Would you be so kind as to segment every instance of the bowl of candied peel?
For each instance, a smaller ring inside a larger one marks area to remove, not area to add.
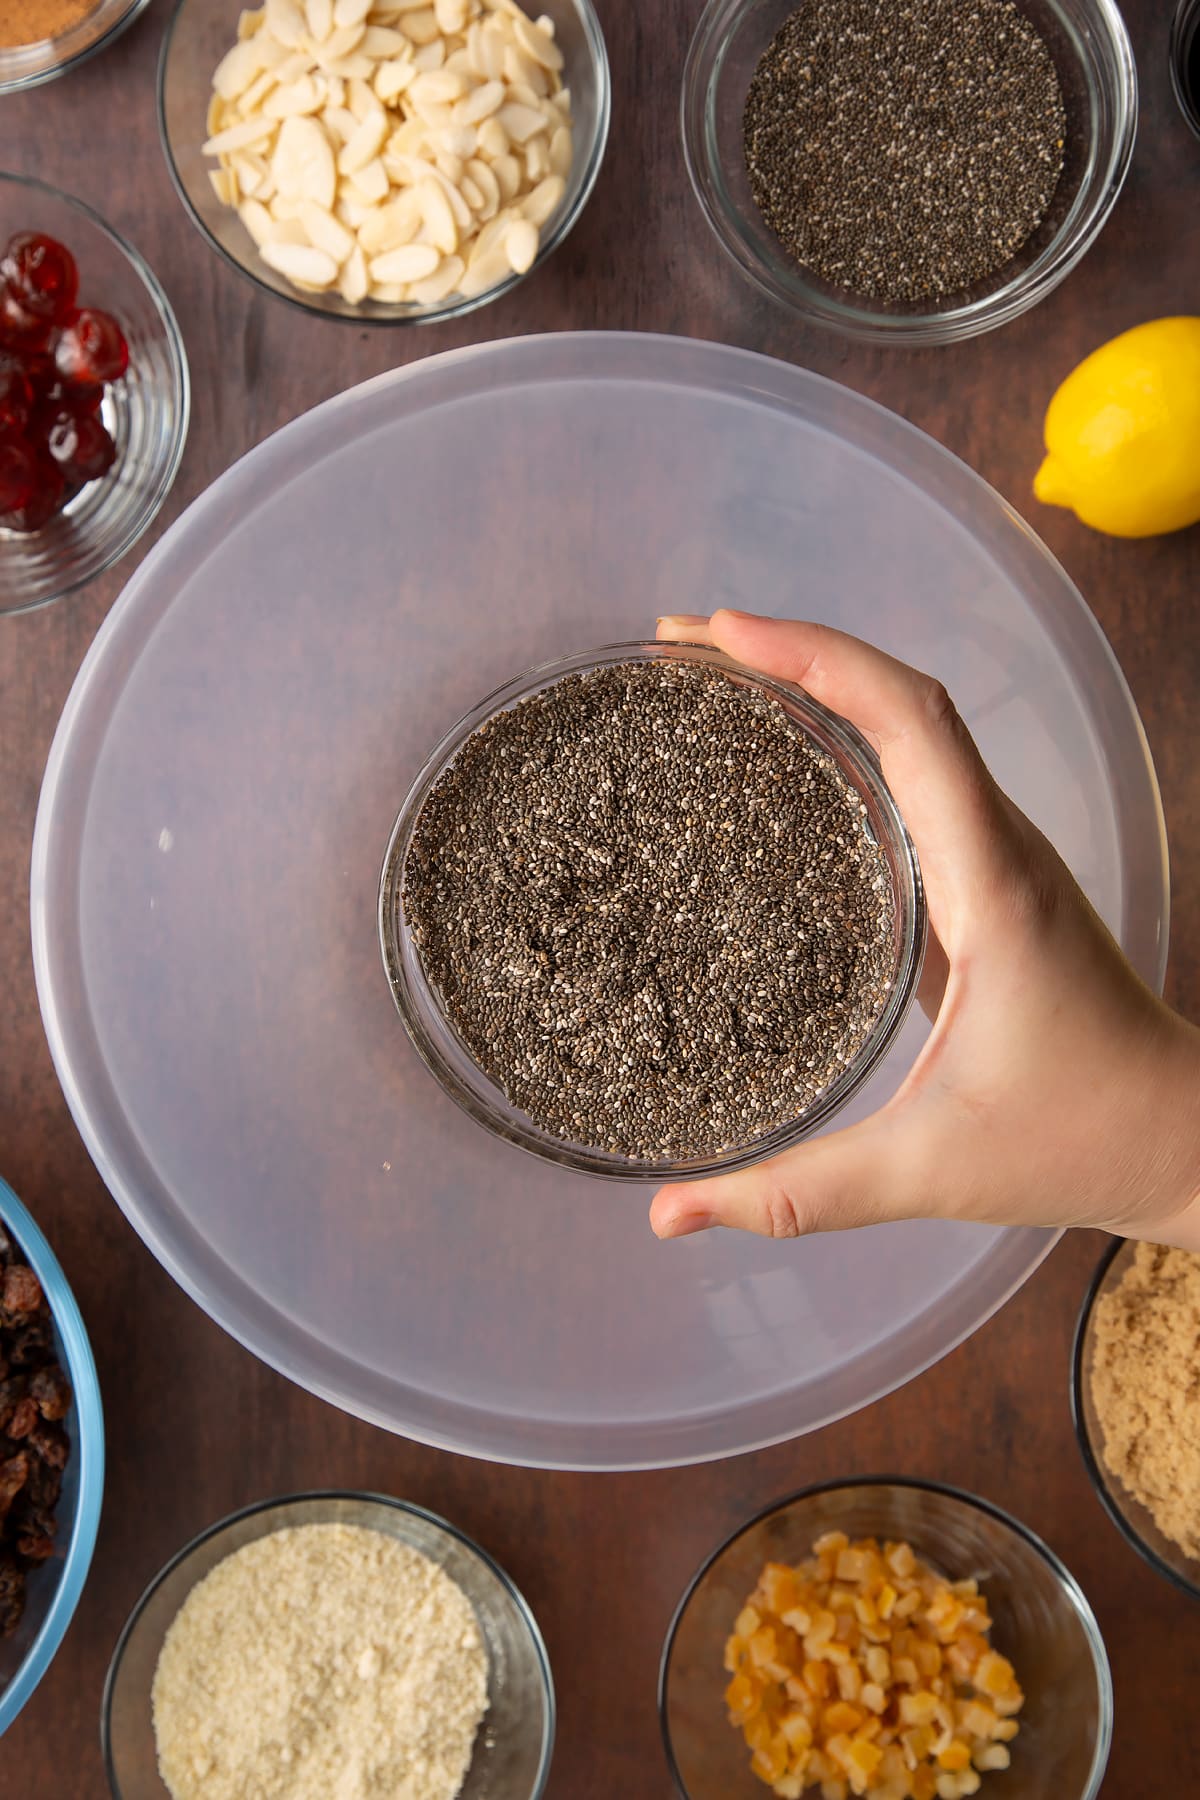
[[[171,487],[186,440],[189,406],[188,369],[182,340],[167,298],[142,258],[85,204],[37,180],[0,173],[0,612],[20,612],[46,604],[84,585],[123,556],[152,522]]]
[[[104,1429],[96,1370],[82,1319],[61,1267],[30,1214],[5,1182],[0,1179],[0,1735],[13,1722],[51,1663],[76,1608],[89,1568],[99,1520],[104,1476]]]
[[[704,1564],[685,1591],[667,1635],[660,1672],[660,1716],[670,1768],[684,1800],[752,1800],[769,1792],[783,1799],[950,1800],[1018,1792],[1024,1800],[1094,1800],[1104,1776],[1112,1729],[1112,1687],[1104,1644],[1089,1604],[1068,1570],[1030,1530],[984,1500],[935,1484],[880,1478],[824,1485],[777,1503],[738,1529]]]

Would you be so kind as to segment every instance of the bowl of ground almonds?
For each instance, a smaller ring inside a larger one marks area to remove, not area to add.
[[[33,87],[67,72],[112,43],[144,9],[149,0],[0,0],[0,95]]]
[[[1159,1572],[1188,1593],[1200,1599],[1200,1419],[1195,1402],[1195,1386],[1200,1365],[1200,1255],[1145,1243],[1116,1241],[1103,1256],[1082,1307],[1074,1345],[1071,1394],[1073,1416],[1084,1460],[1102,1504],[1127,1541]]]
[[[1094,1800],[1103,1780],[1112,1736],[1112,1685],[1100,1631],[1087,1600],[1067,1569],[1033,1533],[989,1502],[946,1486],[881,1476],[828,1483],[779,1501],[736,1531],[703,1565],[684,1594],[667,1634],[660,1672],[660,1715],[668,1761],[683,1800],[805,1800],[961,1800],[1018,1794],[1022,1800]]]
[[[1137,121],[1137,82],[1130,42],[1116,0],[928,0],[899,8],[890,0],[709,0],[688,53],[681,98],[684,147],[695,194],[719,242],[746,276],[801,318],[868,341],[918,344],[954,341],[999,326],[1038,303],[1076,266],[1108,219],[1130,166]]]
[[[632,642],[568,657],[522,675],[482,701],[438,744],[411,788],[393,830],[380,881],[379,922],[384,962],[397,1006],[416,1048],[450,1095],[495,1134],[553,1162],[604,1177],[668,1179],[743,1167],[817,1130],[864,1085],[896,1036],[916,990],[925,943],[925,911],[917,857],[871,748],[854,728],[796,688],[744,669],[710,648]]]
[[[555,1727],[554,1691],[545,1646],[530,1610],[509,1577],[470,1539],[430,1511],[383,1495],[322,1491],[262,1502],[227,1518],[195,1538],[154,1578],[127,1623],[112,1659],[102,1705],[102,1742],[112,1794],[119,1800],[376,1800],[385,1795],[430,1800],[539,1800],[548,1777]]]

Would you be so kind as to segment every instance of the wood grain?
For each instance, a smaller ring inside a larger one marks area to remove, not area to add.
[[[94,1571],[65,1645],[38,1694],[0,1745],[0,1794],[31,1800],[100,1800],[107,1791],[97,1747],[97,1713],[107,1658],[129,1607],[159,1563],[196,1529],[250,1498],[326,1482],[398,1492],[450,1514],[512,1570],[544,1625],[562,1704],[552,1800],[666,1800],[670,1786],[658,1739],[654,1688],[660,1641],[679,1591],[701,1556],[746,1514],[789,1488],[824,1477],[887,1470],[960,1482],[1016,1512],[1063,1554],[1096,1606],[1113,1658],[1119,1719],[1105,1800],[1200,1792],[1200,1733],[1189,1678],[1200,1660],[1200,1612],[1147,1570],[1111,1529],[1092,1495],[1071,1435],[1066,1384],[1071,1326],[1101,1239],[1075,1235],[986,1329],[907,1389],[811,1439],[721,1464],[632,1478],[553,1475],[483,1466],[411,1445],[342,1416],[274,1375],[213,1326],[164,1275],[109,1200],[77,1137],[51,1067],[37,1009],[29,945],[29,850],[41,774],[55,723],[81,658],[132,566],[132,560],[68,604],[0,624],[0,1166],[46,1227],[73,1282],[96,1346],[108,1417],[110,1478]],[[313,404],[392,365],[485,337],[578,327],[635,328],[724,339],[820,370],[901,412],[967,460],[1032,521],[1087,596],[1118,654],[1142,712],[1162,782],[1176,884],[1169,997],[1200,1016],[1200,776],[1194,719],[1200,680],[1197,532],[1139,545],[1105,540],[1030,498],[1045,400],[1062,375],[1099,340],[1142,319],[1200,307],[1200,148],[1174,109],[1167,75],[1167,0],[1126,0],[1142,82],[1143,114],[1132,175],[1112,221],[1080,269],[1037,310],[998,334],[919,354],[861,349],[799,328],[748,288],[716,250],[689,191],[676,129],[678,81],[699,0],[600,1],[616,81],[612,143],[595,197],[567,246],[513,297],[455,326],[387,333],[306,320],[229,271],[200,241],[175,198],[157,145],[153,68],[169,7],[157,0],[117,46],[60,83],[2,102],[0,165],[39,174],[83,196],[135,241],[165,282],[188,342],[197,397],[190,447],[160,531],[237,455]]]

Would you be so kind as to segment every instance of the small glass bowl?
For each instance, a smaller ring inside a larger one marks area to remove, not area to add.
[[[126,376],[108,388],[101,415],[117,446],[117,460],[108,475],[85,486],[60,515],[36,532],[26,534],[0,529],[0,613],[17,613],[43,606],[76,590],[119,561],[155,519],[175,479],[186,441],[190,403],[190,389],[186,351],[170,305],[155,276],[134,249],[84,203],[34,178],[0,172],[0,247],[17,231],[35,228],[63,241],[79,265],[81,299],[115,315],[130,345]]]
[[[436,746],[408,793],[395,824],[384,861],[379,894],[379,930],[384,963],[397,1007],[416,1049],[446,1091],[471,1117],[500,1137],[556,1165],[614,1179],[667,1181],[736,1170],[775,1154],[817,1131],[856,1094],[887,1053],[907,1014],[919,981],[926,940],[925,902],[916,852],[871,748],[853,726],[792,685],[740,666],[714,648],[634,641],[580,653],[528,670],[480,701]],[[548,688],[567,676],[625,662],[693,662],[724,671],[741,684],[756,687],[777,700],[800,730],[833,759],[867,807],[867,826],[884,852],[891,873],[895,924],[895,960],[890,995],[857,1055],[801,1116],[744,1146],[687,1161],[648,1161],[557,1138],[520,1111],[481,1069],[445,1015],[438,996],[426,977],[405,913],[402,876],[423,801],[469,737],[489,718]]]
[[[226,261],[266,291],[307,312],[356,324],[397,325],[438,322],[460,317],[504,296],[543,265],[574,227],[595,186],[606,146],[611,106],[610,75],[604,36],[590,0],[539,0],[534,12],[551,17],[565,62],[561,79],[571,92],[575,154],[563,201],[541,233],[538,255],[526,274],[512,274],[482,294],[469,298],[453,295],[430,305],[346,302],[336,290],[302,293],[264,262],[235,211],[218,202],[209,178],[214,162],[202,155],[213,70],[233,42],[244,0],[179,0],[163,42],[158,74],[158,110],[161,140],[174,185],[196,227]]]
[[[1115,205],[1131,161],[1137,121],[1137,79],[1130,41],[1115,0],[1022,0],[1021,9],[1046,40],[1057,67],[1068,119],[1066,164],[1046,219],[1013,259],[965,293],[906,304],[870,299],[833,286],[791,260],[761,217],[754,200],[744,160],[742,122],[746,94],[759,59],[795,5],[795,0],[710,0],[691,43],[682,83],[682,129],[685,155],[695,194],[718,240],[747,277],[800,318],[865,342],[919,345],[957,341],[1002,325],[1037,304],[1068,275],[1090,247]]]
[[[70,29],[56,37],[0,50],[0,96],[36,86],[65,73],[112,43],[146,7],[148,0],[99,0],[91,11]]]
[[[8,1185],[0,1179],[0,1220],[37,1276],[50,1307],[59,1359],[73,1389],[73,1402],[64,1424],[71,1445],[57,1511],[57,1554],[29,1576],[24,1614],[15,1634],[0,1641],[0,1736],[11,1725],[51,1664],[75,1612],[88,1574],[98,1528],[104,1484],[105,1434],[99,1387],[93,1356],[80,1312],[61,1268],[41,1231]]]
[[[1018,1793],[1022,1800],[1092,1800],[1099,1793],[1111,1745],[1113,1706],[1111,1675],[1101,1633],[1088,1601],[1069,1571],[1033,1532],[981,1498],[942,1485],[878,1476],[820,1485],[776,1503],[738,1529],[703,1565],[685,1591],[668,1631],[660,1664],[659,1709],[667,1759],[683,1800],[759,1800],[765,1789],[751,1771],[741,1732],[727,1722],[723,1649],[734,1622],[767,1560],[796,1564],[811,1554],[813,1541],[829,1530],[908,1542],[920,1558],[951,1579],[978,1577],[994,1618],[993,1646],[1012,1661],[1026,1696],[1009,1774],[985,1778],[982,1793]]]
[[[1200,138],[1200,0],[1180,0],[1172,24],[1169,46],[1169,57],[1172,85],[1177,102],[1185,120],[1194,134]]]
[[[1070,1397],[1072,1416],[1084,1463],[1103,1508],[1127,1542],[1161,1575],[1191,1597],[1200,1599],[1200,1561],[1191,1558],[1161,1531],[1150,1513],[1108,1468],[1103,1457],[1104,1432],[1092,1396],[1092,1373],[1095,1347],[1094,1321],[1096,1301],[1117,1289],[1135,1260],[1138,1243],[1117,1239],[1104,1252],[1081,1307],[1072,1353]]]
[[[260,1502],[235,1513],[200,1533],[164,1566],[141,1597],[122,1631],[110,1664],[101,1705],[101,1747],[114,1800],[170,1800],[158,1768],[152,1711],[152,1684],[166,1633],[192,1589],[231,1553],[280,1529],[317,1524],[341,1524],[378,1530],[428,1557],[459,1585],[474,1610],[487,1652],[489,1709],[481,1723],[459,1800],[539,1800],[548,1779],[555,1732],[555,1697],[548,1657],[540,1631],[524,1598],[509,1577],[479,1546],[448,1522],[421,1507],[386,1496],[360,1492],[320,1491]]]

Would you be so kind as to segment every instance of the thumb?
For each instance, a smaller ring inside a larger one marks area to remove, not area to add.
[[[656,1193],[650,1209],[651,1227],[660,1239],[680,1237],[720,1225],[781,1239],[929,1214],[937,1209],[925,1180],[918,1136],[908,1131],[900,1118],[883,1112],[859,1124],[803,1144],[736,1174],[665,1186]]]

